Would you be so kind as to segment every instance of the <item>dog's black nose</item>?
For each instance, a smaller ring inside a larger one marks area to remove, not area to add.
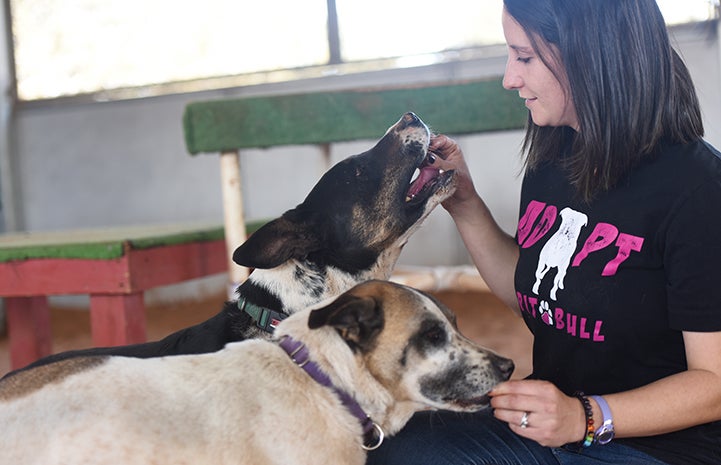
[[[419,117],[412,112],[408,112],[404,114],[402,118],[402,122],[404,127],[417,126],[422,124],[422,122]]]
[[[510,359],[504,357],[498,356],[493,356],[492,363],[498,371],[502,378],[506,380],[510,378],[515,368],[514,362]]]

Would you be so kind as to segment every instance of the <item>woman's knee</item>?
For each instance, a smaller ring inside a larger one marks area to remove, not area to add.
[[[374,465],[399,465],[403,464],[426,465],[464,464],[473,465],[506,463],[511,464],[517,463],[521,464],[544,463],[534,457],[539,454],[546,454],[542,447],[536,443],[521,438],[510,431],[506,424],[495,419],[489,409],[475,414],[461,414],[449,412],[423,412],[415,415],[402,431],[390,438],[377,450],[369,453],[367,464]]]

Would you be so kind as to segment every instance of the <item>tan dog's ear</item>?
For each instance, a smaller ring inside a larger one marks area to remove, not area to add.
[[[371,297],[360,297],[349,294],[343,294],[325,307],[312,311],[309,318],[308,323],[310,329],[315,329],[325,326],[333,326],[353,350],[358,349],[365,352],[371,349],[374,340],[384,327],[384,316],[380,303]]]

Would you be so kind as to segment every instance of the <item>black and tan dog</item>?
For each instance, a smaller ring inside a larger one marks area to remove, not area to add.
[[[512,362],[474,344],[457,331],[452,314],[431,297],[413,289],[384,281],[372,281],[356,286],[334,300],[294,314],[279,324],[272,340],[261,338],[231,344],[216,353],[146,359],[112,356],[77,357],[26,371],[0,382],[0,448],[4,463],[30,465],[89,464],[234,464],[363,465],[366,451],[402,428],[415,411],[430,409],[473,411],[489,406],[488,392],[498,383],[508,379],[513,369]]]
[[[220,350],[228,343],[259,335],[264,330],[270,330],[283,317],[321,301],[338,295],[356,284],[369,279],[388,279],[404,245],[433,209],[455,190],[454,172],[441,172],[428,164],[427,159],[430,131],[414,113],[406,113],[369,151],[340,161],[322,177],[302,203],[260,229],[234,252],[234,262],[255,269],[249,279],[238,288],[239,301],[227,303],[220,313],[207,321],[175,333],[159,341],[135,345],[66,352],[41,359],[30,366],[36,366],[71,357],[95,354],[123,355],[143,358],[179,354],[204,353]],[[421,173],[412,181],[417,169]]]

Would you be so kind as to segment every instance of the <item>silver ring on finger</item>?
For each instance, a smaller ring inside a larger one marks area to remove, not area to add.
[[[527,412],[524,412],[521,418],[521,420],[519,424],[520,428],[525,429],[529,426],[529,418],[530,412],[525,411]]]

